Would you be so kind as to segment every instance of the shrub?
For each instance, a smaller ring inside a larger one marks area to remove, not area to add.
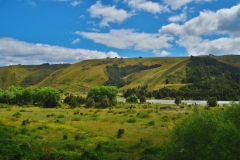
[[[60,114],[56,117],[59,118],[64,118],[65,117],[64,114]]]
[[[129,123],[134,123],[138,120],[134,117],[132,117],[126,121]]]
[[[175,125],[171,136],[167,145],[165,145],[164,150],[160,152],[163,159],[239,159],[240,155],[239,149],[240,139],[240,134],[239,136],[240,128],[240,122],[239,118],[240,114],[240,104],[230,107],[223,111],[217,110],[210,112],[206,111],[200,112],[195,112],[188,117],[189,118],[184,119],[179,123]]]
[[[29,119],[24,120],[22,121],[22,125],[26,125],[31,123],[30,122]]]
[[[18,118],[19,118],[21,117],[21,113],[19,112],[14,113],[12,116]]]
[[[138,103],[138,97],[136,95],[132,95],[126,98],[126,102],[131,103]]]
[[[148,121],[148,126],[154,126],[155,125],[155,121],[150,121],[149,123]]]
[[[125,131],[124,129],[119,129],[117,134],[117,138],[121,138]]]
[[[169,117],[167,116],[162,116],[162,121],[164,122],[168,122],[169,121]]]
[[[142,118],[150,118],[150,117],[149,113],[145,112],[140,112],[142,113],[138,113],[137,116],[137,117]]]
[[[177,105],[179,105],[181,102],[181,97],[177,96],[175,99],[174,103]]]
[[[217,98],[215,97],[209,97],[207,101],[207,103],[210,107],[214,107],[217,106]]]
[[[65,140],[69,138],[68,137],[67,135],[63,135],[63,139]]]
[[[86,102],[86,106],[87,108],[94,107],[95,106],[95,102],[93,98],[88,98]]]

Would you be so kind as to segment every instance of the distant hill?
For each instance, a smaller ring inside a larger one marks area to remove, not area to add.
[[[2,67],[0,69],[0,88],[6,88],[12,85],[21,86],[49,86],[69,92],[87,92],[92,87],[98,85],[114,85],[119,86],[121,91],[140,86],[148,85],[148,90],[156,90],[165,87],[176,89],[192,83],[191,81],[186,81],[186,68],[191,61],[190,57],[167,57],[145,58],[109,58],[103,59],[85,60],[74,64],[38,65],[18,65]],[[240,56],[232,55],[226,56],[200,56],[203,57],[210,57],[221,63],[228,64],[229,66],[240,67]],[[204,66],[204,63],[200,64]]]

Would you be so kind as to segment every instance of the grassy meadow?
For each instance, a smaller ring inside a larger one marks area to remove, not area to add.
[[[194,106],[180,105],[185,107],[184,108],[174,105],[152,104],[132,104],[122,103],[117,106],[112,108],[104,109],[86,108],[82,107],[73,109],[70,109],[63,104],[62,107],[51,109],[42,108],[30,106],[13,106],[1,105],[0,114],[0,121],[9,126],[15,126],[18,133],[15,138],[22,141],[26,141],[30,143],[34,140],[43,143],[48,143],[55,151],[78,154],[82,154],[82,149],[95,151],[98,146],[100,145],[106,159],[139,159],[140,153],[146,148],[152,146],[158,146],[167,141],[173,127],[179,121],[193,112]],[[124,129],[124,132],[120,138],[116,137],[119,129]],[[202,109],[205,107],[198,107]]]

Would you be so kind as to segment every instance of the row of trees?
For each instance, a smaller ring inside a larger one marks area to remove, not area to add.
[[[109,107],[114,106],[117,104],[117,100],[116,96],[118,92],[118,88],[115,86],[95,86],[90,89],[86,98],[80,97],[82,96],[77,96],[71,95],[67,96],[64,100],[64,102],[68,104],[73,108],[78,106],[82,104],[85,104],[86,107],[106,108]]]
[[[44,87],[32,89],[31,87],[26,88],[20,87],[16,87],[12,86],[5,90],[1,90],[0,88],[0,103],[12,104],[21,105],[36,105],[44,107],[50,107],[52,108],[58,106],[60,99],[60,95],[61,95],[59,91],[49,87]]]

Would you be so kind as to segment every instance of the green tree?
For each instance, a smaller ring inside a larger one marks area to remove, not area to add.
[[[110,106],[113,106],[117,104],[117,101],[116,96],[118,92],[118,88],[115,86],[94,86],[96,87],[91,88],[89,92],[88,93],[87,99],[88,98],[93,98],[96,103],[100,102],[101,98],[104,96],[108,97],[110,104]]]
[[[141,96],[139,100],[140,100],[140,103],[142,103],[146,102],[146,97],[145,96]]]
[[[138,97],[136,95],[132,95],[126,98],[126,102],[131,103],[138,103]]]
[[[88,98],[86,102],[86,106],[87,108],[94,107],[95,106],[95,102],[93,98],[89,97],[91,98]]]
[[[179,96],[178,95],[175,99],[174,103],[177,105],[179,105],[181,102],[181,97]]]
[[[60,101],[60,93],[59,91],[49,87],[41,87],[43,88],[38,88],[34,90],[33,98],[33,102],[40,106],[41,106],[47,107],[48,105],[45,104],[52,104],[50,105],[48,106],[50,107],[52,107],[53,102],[54,104],[55,102],[53,101]],[[51,103],[49,102],[52,101]]]
[[[98,103],[98,107],[101,108],[106,108],[111,106],[109,99],[105,94],[104,96],[102,96]]]
[[[207,101],[207,103],[210,107],[214,107],[217,106],[217,98],[215,97],[209,97]]]
[[[240,121],[239,117],[240,113],[240,105],[237,104],[227,108],[223,111],[215,110],[214,112],[204,111],[198,113],[194,113],[174,126],[172,133],[168,142],[163,148],[160,154],[162,159],[222,159],[220,160],[229,159],[239,159],[240,155],[239,149],[240,139],[240,134],[239,136],[240,128]]]

